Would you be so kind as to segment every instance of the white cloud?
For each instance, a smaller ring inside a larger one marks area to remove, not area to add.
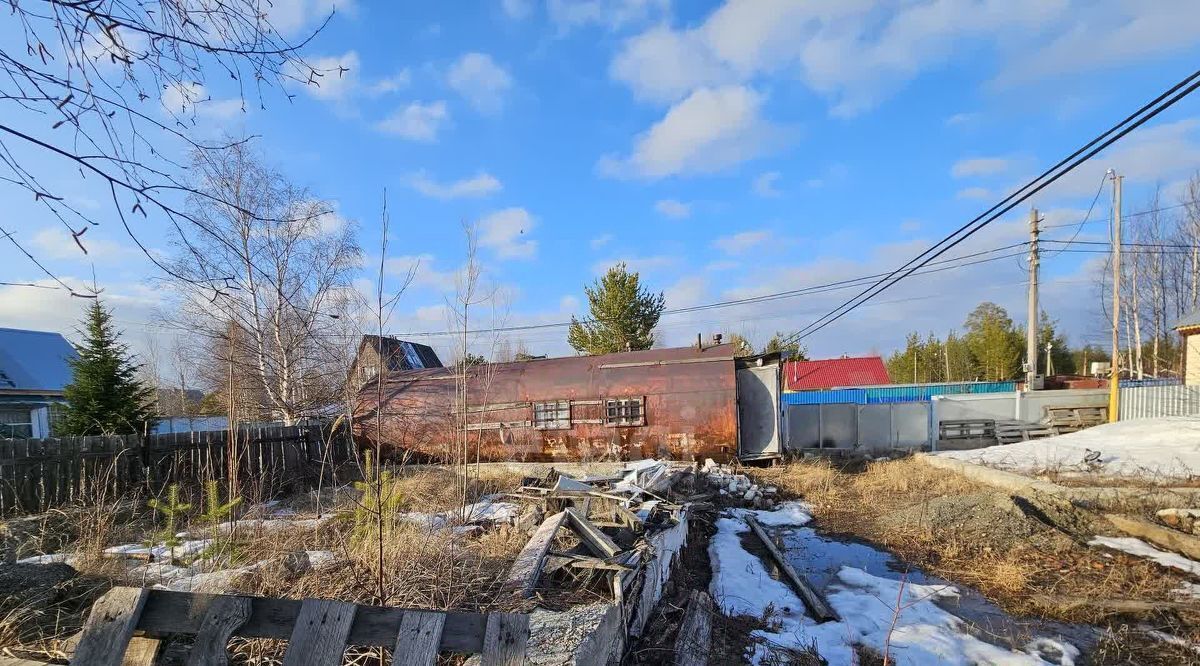
[[[867,0],[816,2],[809,0],[726,0],[697,24],[677,29],[661,23],[627,40],[611,61],[610,76],[627,84],[639,99],[670,104],[698,88],[754,83],[766,76],[797,75],[809,89],[827,98],[834,115],[852,116],[871,109],[928,69],[949,63],[964,46],[997,50],[1002,69],[994,84],[1001,87],[1179,52],[1194,45],[1200,17],[1189,0],[1137,3],[1120,0],[949,0],[880,3]]]
[[[1107,169],[1111,167],[1124,177],[1126,184],[1163,182],[1190,175],[1200,168],[1200,116],[1178,121],[1139,128],[1099,155],[1080,166],[1046,189],[1044,196],[1094,196]]]
[[[273,0],[265,4],[266,16],[276,31],[285,36],[294,36],[306,29],[314,28],[334,11],[339,14],[347,14],[353,16],[357,10],[357,0]]]
[[[672,199],[659,200],[655,204],[655,210],[664,216],[675,219],[681,219],[689,217],[691,213],[691,205]]]
[[[412,77],[411,72],[408,68],[404,68],[395,74],[390,76],[379,79],[367,85],[364,89],[369,96],[375,97],[393,93],[406,88],[411,85],[411,81]]]
[[[560,299],[559,306],[559,310],[568,313],[573,313],[579,311],[580,301],[575,295],[565,295]]]
[[[775,186],[781,176],[780,172],[776,171],[769,171],[761,174],[754,179],[752,186],[753,192],[758,196],[766,198],[778,197],[782,194]]]
[[[741,267],[742,263],[732,260],[719,260],[708,263],[705,267],[705,271],[717,272],[733,270]]]
[[[137,256],[143,256],[139,249],[97,235],[97,231],[91,227],[84,227],[89,230],[79,237],[79,241],[88,252],[85,256],[70,233],[63,227],[56,226],[42,229],[33,236],[31,241],[39,256],[59,260],[89,260],[95,262],[106,262],[125,261]]]
[[[922,228],[922,222],[915,220],[906,220],[900,224],[899,228],[902,232],[909,233],[914,233],[918,231]]]
[[[1119,0],[1109,0],[1101,3],[1091,3],[1083,10],[1071,12],[1069,25],[1055,32],[1050,40],[1042,44],[1018,50],[992,82],[994,88],[1005,89],[1025,83],[1088,71],[1101,70],[1114,65],[1124,65],[1194,48],[1200,28],[1200,14],[1191,0],[1160,0],[1156,2],[1123,2]]]
[[[712,242],[713,247],[732,255],[742,254],[770,240],[771,236],[770,232],[765,230],[753,230],[738,233],[716,239]]]
[[[442,199],[449,199],[471,197],[483,197],[499,192],[502,188],[502,184],[497,178],[486,172],[478,172],[475,176],[447,183],[441,183],[436,181],[425,172],[421,171],[410,176],[407,182],[411,187],[425,196]]]
[[[668,308],[684,308],[702,304],[707,301],[707,279],[702,276],[686,276],[664,289],[664,297]]]
[[[986,188],[980,187],[969,187],[960,190],[956,193],[956,197],[960,199],[987,199],[992,196],[991,191]]]
[[[92,300],[73,297],[65,290],[9,286],[2,286],[0,290],[0,320],[7,326],[26,329],[59,332],[71,340],[78,341],[77,331],[87,306],[91,304]],[[100,285],[102,302],[112,310],[117,328],[124,332],[124,337],[136,354],[143,354],[149,339],[158,337],[159,332],[147,324],[161,319],[160,309],[163,304],[163,291],[145,285],[102,281]],[[92,280],[63,276],[62,280],[78,293],[89,293],[92,287]],[[39,280],[33,283],[51,288],[58,284],[50,280]]]
[[[501,6],[506,16],[512,19],[519,20],[528,17],[531,13],[533,8],[533,4],[531,0],[502,0]]]
[[[462,55],[449,69],[447,75],[447,81],[450,87],[461,95],[478,111],[489,114],[499,112],[503,106],[504,96],[512,86],[512,77],[487,54],[473,52]]]
[[[979,113],[957,113],[950,116],[945,120],[945,125],[953,127],[963,127],[968,126],[978,121],[979,117]]]
[[[1011,166],[1011,160],[1000,157],[977,157],[957,161],[951,168],[951,175],[955,178],[963,178],[995,175],[1006,172]]]
[[[593,25],[615,30],[631,24],[641,23],[665,14],[669,9],[669,0],[547,0],[547,11],[550,21],[558,27],[559,31],[564,33],[573,29]]]
[[[384,263],[385,271],[390,275],[406,278],[412,274],[411,287],[429,287],[441,292],[450,292],[455,290],[457,271],[441,271],[436,269],[436,258],[431,254],[426,253],[417,255],[405,255],[387,258]]]
[[[513,207],[494,212],[484,217],[479,223],[480,232],[479,241],[480,246],[491,249],[499,259],[531,259],[537,255],[537,241],[523,239],[535,227],[535,219],[523,208]]]
[[[647,273],[661,271],[673,268],[681,263],[681,259],[675,256],[665,255],[651,255],[649,256],[632,256],[616,257],[596,262],[592,265],[592,273],[598,276],[605,274],[609,269],[619,263],[624,263],[630,272]]]
[[[594,238],[589,241],[591,248],[598,249],[610,243],[615,237],[611,234],[604,234],[595,238]]]
[[[226,120],[244,112],[243,100],[236,98],[214,99],[204,85],[194,82],[178,83],[165,87],[161,96],[163,107],[175,117],[195,116],[219,120]]]
[[[345,99],[359,87],[360,61],[358,54],[352,50],[340,55],[311,58],[306,61],[321,76],[310,75],[308,70],[298,71],[294,74],[301,82],[303,90],[312,97],[326,101],[339,101]]]
[[[385,133],[412,141],[435,142],[440,129],[448,122],[449,116],[444,100],[429,103],[413,102],[395,112],[376,124],[376,128]]]
[[[672,107],[662,119],[637,138],[631,155],[623,158],[605,157],[598,165],[602,173],[615,177],[623,177],[629,174],[650,179],[673,175],[716,172],[761,155],[780,146],[788,133],[761,118],[763,96],[747,87],[732,86],[715,89],[700,88]]]

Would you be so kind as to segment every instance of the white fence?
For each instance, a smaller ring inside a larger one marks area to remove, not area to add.
[[[1200,386],[1172,385],[1174,386],[1151,386],[1120,388],[1119,420],[1173,416],[1185,416],[1200,415]]]

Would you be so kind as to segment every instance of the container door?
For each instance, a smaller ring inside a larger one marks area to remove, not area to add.
[[[767,365],[765,366],[739,369],[736,376],[739,414],[739,455],[743,458],[753,458],[780,454],[779,415],[779,365]]]

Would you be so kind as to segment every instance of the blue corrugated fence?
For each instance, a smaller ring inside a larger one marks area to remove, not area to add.
[[[1016,391],[1017,386],[1015,381],[1004,381],[1000,382],[968,382],[885,386],[793,392],[785,392],[781,397],[781,403],[793,405],[816,404],[876,404],[922,402],[929,402],[934,396],[949,395],[1002,393]]]

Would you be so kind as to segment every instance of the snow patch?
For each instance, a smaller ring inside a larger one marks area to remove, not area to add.
[[[1189,479],[1200,475],[1200,416],[1130,420],[1106,424],[1063,435],[976,450],[939,452],[935,455],[1026,473],[1035,473],[1047,470],[1093,472],[1109,476],[1138,477],[1163,480]],[[1089,451],[1100,453],[1094,464],[1086,464],[1083,459]]]
[[[861,644],[882,652],[887,648],[896,663],[910,665],[979,663],[1013,665],[1073,664],[1078,651],[1065,642],[1049,639],[1034,641],[1022,653],[988,643],[968,633],[964,620],[936,606],[934,599],[958,596],[958,589],[948,585],[920,585],[877,577],[857,568],[842,567],[826,592],[828,600],[844,620],[819,624],[807,616],[803,605],[789,586],[771,577],[758,557],[743,549],[739,536],[750,528],[741,520],[742,512],[734,512],[734,517],[720,517],[708,548],[714,571],[709,591],[725,614],[767,617],[774,631],[758,631],[754,634],[773,643],[801,650],[815,644],[817,650],[833,666],[857,664],[854,645]],[[798,502],[778,512],[760,511],[754,513],[763,524],[785,525],[810,518]],[[751,661],[760,663],[768,657],[769,646],[757,645]]]
[[[1137,538],[1129,537],[1113,537],[1097,536],[1089,541],[1089,545],[1098,546],[1103,546],[1129,554],[1149,559],[1163,566],[1178,569],[1194,575],[1200,576],[1200,562],[1195,561],[1178,554],[1161,550]]]

